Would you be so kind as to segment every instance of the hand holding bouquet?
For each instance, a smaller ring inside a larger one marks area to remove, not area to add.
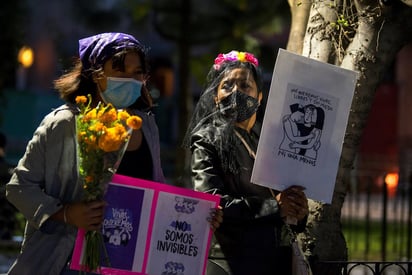
[[[95,108],[91,108],[91,96],[76,96],[76,102],[80,111],[76,118],[78,153],[78,163],[79,175],[83,185],[83,198],[85,202],[89,202],[102,199],[108,184],[119,165],[128,143],[132,130],[138,130],[141,126],[142,122],[140,117],[130,115],[124,110],[117,110],[110,104],[99,103]],[[84,269],[88,271],[95,271],[101,266],[101,250],[105,251],[104,246],[103,239],[100,231],[87,231],[85,237],[85,251],[83,257],[83,261]]]

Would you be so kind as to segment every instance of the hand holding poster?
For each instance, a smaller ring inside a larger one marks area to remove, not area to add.
[[[159,275],[163,274],[200,275],[205,273],[208,251],[212,234],[209,223],[206,219],[210,213],[210,209],[218,206],[220,197],[191,190],[168,185],[119,175],[115,175],[110,185],[105,198],[107,205],[102,230],[110,266],[102,266],[100,274],[146,274]],[[84,251],[84,232],[79,231],[71,264],[72,269],[80,270]]]
[[[336,66],[291,53],[280,48],[273,74],[258,147],[251,180],[254,183],[278,190],[282,190],[292,185],[300,185],[306,188],[305,192],[308,198],[327,203],[331,203],[341,152],[345,131],[356,82],[357,72],[343,69]]]

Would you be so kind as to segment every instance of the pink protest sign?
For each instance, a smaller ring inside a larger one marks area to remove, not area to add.
[[[122,274],[160,275],[164,274],[201,275],[205,274],[208,253],[212,233],[207,218],[210,214],[210,208],[217,208],[221,197],[192,190],[140,179],[132,178],[116,174],[109,186],[105,199],[108,203],[102,228],[104,243],[111,266],[105,266],[103,261],[100,274]],[[71,262],[71,269],[81,270],[84,251],[84,231],[79,230]]]

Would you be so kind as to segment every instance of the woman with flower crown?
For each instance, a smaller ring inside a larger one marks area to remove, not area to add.
[[[219,54],[208,74],[206,87],[197,104],[183,144],[190,148],[192,154],[191,163],[192,184],[196,190],[220,195],[224,216],[224,220],[214,234],[216,245],[212,247],[209,258],[208,274],[217,274],[218,270],[224,274],[242,275],[259,274],[279,274],[284,275],[291,274],[291,249],[287,240],[284,236],[284,227],[286,219],[298,221],[291,229],[299,231],[304,229],[308,212],[308,203],[302,188],[296,185],[280,192],[250,183],[250,179],[259,138],[261,125],[256,119],[262,96],[262,79],[257,60],[252,53],[232,51],[225,54]]]
[[[79,271],[70,271],[68,265],[74,246],[78,227],[88,231],[95,231],[100,229],[103,219],[105,202],[101,200],[87,202],[83,200],[83,186],[78,174],[77,163],[76,115],[80,112],[75,100],[91,96],[91,107],[97,107],[99,102],[112,105],[117,109],[126,109],[130,114],[139,116],[142,120],[141,128],[132,132],[125,154],[117,170],[118,174],[161,182],[165,181],[161,166],[158,130],[152,111],[153,103],[145,84],[148,75],[147,50],[138,40],[129,34],[119,33],[102,33],[79,40],[79,57],[73,69],[55,81],[55,86],[66,103],[48,114],[43,120],[35,132],[7,187],[7,197],[23,214],[27,221],[21,252],[7,274],[14,275],[42,275],[79,274]],[[218,211],[211,221],[211,228],[218,227],[221,217]]]

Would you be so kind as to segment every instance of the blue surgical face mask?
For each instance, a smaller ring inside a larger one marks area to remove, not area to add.
[[[114,107],[119,109],[126,108],[132,105],[138,98],[141,94],[141,91],[143,83],[142,82],[132,78],[107,77],[107,86],[106,90],[100,93],[103,100],[107,103],[111,103]]]

